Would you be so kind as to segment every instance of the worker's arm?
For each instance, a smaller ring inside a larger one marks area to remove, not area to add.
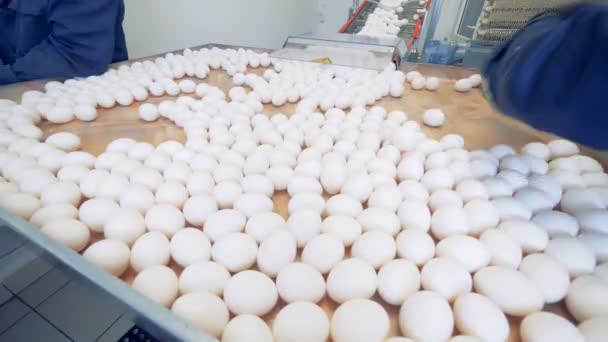
[[[123,6],[122,0],[49,0],[47,10],[47,20],[52,26],[52,31],[49,36],[23,56],[10,65],[0,65],[0,84],[6,84],[35,79],[59,77],[66,78],[102,73],[112,61],[113,54],[115,49],[117,21],[122,20]]]
[[[565,8],[555,14],[548,14],[535,18],[525,27],[513,36],[512,40],[500,47],[484,69],[487,89],[496,106],[503,112],[528,123],[536,128],[558,134],[577,142],[603,149],[608,149],[608,114],[605,109],[608,99],[608,5],[581,5]]]

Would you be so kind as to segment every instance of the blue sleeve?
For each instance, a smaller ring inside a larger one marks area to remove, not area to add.
[[[115,47],[115,39],[117,23],[123,0],[49,0],[47,21],[52,25],[52,31],[49,36],[23,56],[10,65],[0,65],[0,84],[6,84],[35,79],[46,78],[64,78],[84,76],[101,73],[111,64]]]
[[[508,42],[499,48],[484,69],[484,74],[490,96],[500,111],[524,121],[536,128],[554,133],[583,144],[602,149],[608,149],[608,116],[605,112],[604,107],[608,93],[608,5],[577,5],[552,14],[537,17],[521,30]]]

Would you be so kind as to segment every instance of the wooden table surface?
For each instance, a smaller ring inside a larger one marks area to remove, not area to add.
[[[474,89],[468,93],[458,93],[453,90],[453,80],[465,77],[475,72],[458,67],[433,65],[405,64],[400,68],[404,71],[417,70],[426,76],[435,76],[442,79],[440,88],[434,92],[423,90],[419,91],[411,90],[407,85],[404,97],[397,99],[387,97],[376,103],[389,111],[398,110],[406,112],[410,118],[419,122],[427,136],[437,139],[448,133],[456,133],[462,135],[465,139],[466,148],[470,150],[492,147],[497,144],[509,144],[519,149],[527,143],[534,141],[546,142],[555,137],[549,134],[538,131],[520,122],[500,114],[493,110],[479,89]],[[104,151],[106,145],[115,139],[125,137],[156,144],[169,140],[185,141],[185,136],[182,130],[166,119],[150,123],[143,122],[138,119],[139,102],[127,107],[116,107],[112,109],[98,109],[99,116],[96,121],[90,123],[78,121],[60,125],[44,122],[40,125],[46,135],[62,131],[69,131],[79,135],[82,142],[82,150],[98,155]],[[0,98],[19,100],[22,93],[28,90],[42,90],[44,82],[33,81],[0,88]],[[429,108],[441,108],[447,116],[446,122],[442,128],[430,128],[422,125],[422,113]],[[227,93],[233,85],[230,77],[222,71],[212,71],[207,79],[194,81],[208,83],[219,87]],[[274,194],[275,211],[286,218],[288,197],[285,191]],[[398,307],[383,304],[391,318],[391,335],[398,335]],[[295,111],[293,103],[278,108],[267,104],[263,110],[270,115],[280,112],[289,115]],[[584,149],[584,153],[595,157],[606,167],[608,163],[608,153]],[[339,306],[327,297],[318,304],[330,314]],[[519,319],[510,318],[512,329],[510,341],[519,341],[518,327]],[[554,305],[544,309],[566,315],[563,305]],[[281,302],[266,318],[270,324],[276,314],[285,304]],[[157,104],[172,97],[149,98],[147,102]],[[130,271],[122,278],[127,282],[131,282],[135,274]],[[248,72],[261,74],[265,69],[259,68]],[[171,265],[178,272],[182,271],[177,265]],[[377,295],[373,298],[382,303]],[[103,237],[96,235],[95,240]]]

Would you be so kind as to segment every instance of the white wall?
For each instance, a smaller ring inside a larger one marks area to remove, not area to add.
[[[444,0],[438,24],[435,30],[434,35],[432,39],[437,40],[456,40],[456,36],[454,34],[459,23],[460,17],[464,6],[466,2],[463,0]]]
[[[124,24],[130,56],[136,58],[209,43],[220,43],[265,48],[280,48],[288,35],[315,32],[319,30],[320,17],[318,0],[219,0],[215,1],[195,0],[126,0],[126,16]],[[346,0],[332,0],[336,2],[341,2]],[[333,21],[334,16],[330,15]]]
[[[347,22],[349,8],[352,7],[353,0],[318,0],[319,4],[318,4],[321,15],[321,21],[319,30],[320,32],[335,33]]]

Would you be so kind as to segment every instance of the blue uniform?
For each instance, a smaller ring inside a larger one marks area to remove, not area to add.
[[[499,48],[484,70],[488,91],[498,109],[523,121],[536,128],[558,134],[579,143],[602,149],[608,149],[608,117],[605,107],[608,102],[608,5],[600,4],[587,4],[564,8],[556,13],[543,15],[533,19],[508,42]]]
[[[0,85],[42,78],[63,78],[80,77],[103,73],[111,63],[128,59],[122,23],[124,16],[124,4],[122,0],[0,0]]]

